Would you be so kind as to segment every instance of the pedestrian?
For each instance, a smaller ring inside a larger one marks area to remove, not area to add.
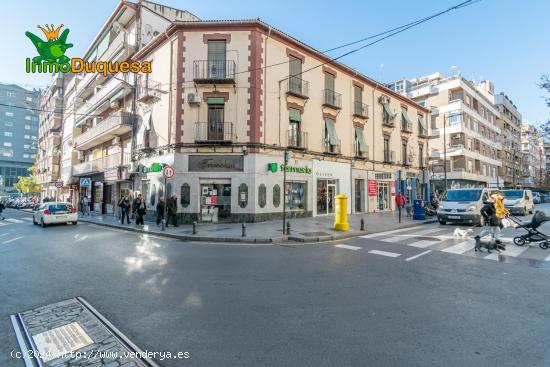
[[[136,212],[139,205],[141,201],[142,195],[140,194],[139,193],[137,197],[133,199],[132,204],[132,216],[134,217],[136,216]]]
[[[156,206],[156,221],[157,227],[163,219],[164,218],[165,208],[165,204],[164,197],[160,197],[158,202]]]
[[[2,220],[5,220],[5,218],[2,213],[3,213],[4,208],[5,210],[5,205],[3,201],[0,201],[0,216]]]
[[[504,206],[503,201],[504,197],[501,192],[497,192],[490,197],[487,201],[484,201],[484,205],[480,211],[488,228],[483,229],[474,239],[478,240],[488,234],[491,234],[491,242],[494,242],[498,245],[502,245],[501,235],[502,219],[509,214],[508,210]],[[500,247],[504,249],[503,246],[498,246]]]
[[[118,203],[117,204],[118,222],[121,222],[122,220],[123,212],[124,208],[123,210],[124,195],[123,197],[122,195]]]
[[[168,224],[171,220],[174,227],[178,227],[177,220],[177,195],[175,194],[174,193],[170,199],[169,198],[167,203],[168,219],[166,225],[168,228]]]
[[[121,204],[122,214],[121,220],[121,224],[124,224],[124,218],[128,219],[127,220],[127,224],[130,224],[130,214],[131,204],[129,199],[128,196],[125,196]]]
[[[90,209],[88,199],[86,195],[84,195],[81,200],[82,209],[83,215],[90,215]]]
[[[146,213],[146,205],[143,198],[142,198],[140,194],[140,201],[137,205],[136,212],[137,217],[136,220],[136,225],[144,225],[144,216]]]

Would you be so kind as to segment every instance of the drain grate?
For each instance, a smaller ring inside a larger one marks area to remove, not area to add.
[[[56,366],[76,366],[81,367],[121,365],[131,367],[157,367],[159,366],[102,315],[85,300],[81,296],[12,315],[10,317],[21,352],[26,367],[35,366],[51,367]]]

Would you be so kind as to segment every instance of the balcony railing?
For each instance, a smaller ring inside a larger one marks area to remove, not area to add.
[[[308,146],[307,141],[308,136],[306,132],[289,130],[288,132],[287,139],[287,146],[292,148],[299,149],[307,149]]]
[[[331,144],[328,138],[323,138],[322,142],[324,151],[324,153],[335,154],[340,154],[341,150],[340,144],[336,145]]]
[[[412,131],[412,124],[406,121],[402,121],[401,126],[401,130],[402,132],[411,133]]]
[[[193,64],[193,75],[195,83],[235,83],[236,63],[232,60],[195,60]]]
[[[363,103],[359,101],[354,101],[354,111],[353,115],[357,117],[364,118],[368,118],[368,105]]]
[[[128,159],[129,153],[117,153],[109,155],[100,158],[74,165],[72,168],[72,173],[76,175],[94,172],[100,172],[109,169],[115,168],[128,163],[124,163],[124,159]]]
[[[385,150],[383,160],[384,158],[384,163],[395,163],[395,151],[391,150]]]
[[[75,138],[74,141],[76,148],[80,150],[85,150],[118,136],[131,131],[135,119],[135,115],[128,112],[121,111],[108,116],[95,126],[91,128]]]
[[[393,119],[384,112],[383,115],[382,122],[382,126],[393,128],[395,127],[395,123]]]
[[[143,102],[159,99],[161,96],[160,87],[160,83],[147,79],[143,78],[139,78],[138,82],[137,95],[137,100]]]
[[[292,95],[305,99],[309,98],[309,82],[300,78],[296,77],[290,76],[287,81],[287,88],[286,93]]]
[[[405,156],[404,155],[402,164],[405,166],[411,166],[412,164],[412,160],[410,156]]]
[[[341,94],[329,89],[325,89],[321,92],[323,92],[323,105],[329,107],[337,109],[341,109]]]
[[[233,122],[195,122],[195,143],[229,143],[233,141]]]
[[[423,137],[424,138],[428,136],[428,132],[427,129],[423,128],[420,126],[419,125],[418,131],[418,135],[419,137]]]
[[[365,151],[362,151],[360,150],[358,145],[356,145],[355,150],[355,156],[358,158],[363,158],[365,159],[369,157],[369,146],[367,146],[365,147]]]

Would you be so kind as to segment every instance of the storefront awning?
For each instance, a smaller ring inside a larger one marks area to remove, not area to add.
[[[292,108],[290,108],[289,111],[289,117],[290,121],[295,121],[300,122],[301,120],[301,114],[300,110]]]
[[[334,122],[331,118],[326,118],[325,120],[325,124],[328,134],[327,138],[328,138],[329,143],[332,145],[340,145],[340,141],[337,136],[335,128]]]
[[[357,127],[355,127],[355,131],[357,138],[357,139],[359,146],[359,150],[364,153],[368,152],[368,148],[364,138],[363,128]]]

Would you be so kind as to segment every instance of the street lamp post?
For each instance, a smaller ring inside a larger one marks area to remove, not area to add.
[[[287,148],[284,152],[284,156],[283,177],[283,221],[282,226],[283,234],[285,234],[286,222],[286,196],[287,198],[286,191],[286,170],[287,166],[290,156],[291,151]]]
[[[444,168],[444,186],[446,192],[448,188],[447,181],[447,154],[446,135],[446,123],[447,119],[445,114],[443,117],[443,128],[444,148],[444,160],[443,164]]]

